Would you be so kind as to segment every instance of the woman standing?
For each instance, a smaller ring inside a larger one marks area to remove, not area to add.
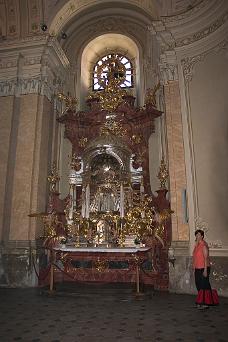
[[[196,243],[193,253],[193,266],[195,274],[195,282],[198,293],[196,300],[197,308],[200,309],[205,309],[212,305],[218,305],[218,296],[216,290],[212,290],[209,280],[210,270],[209,249],[207,244],[204,240],[204,231],[199,229],[195,231]]]

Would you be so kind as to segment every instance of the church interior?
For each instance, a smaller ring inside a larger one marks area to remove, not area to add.
[[[28,291],[46,289],[49,296],[68,285],[69,291],[75,288],[79,296],[84,284],[91,293],[100,286],[121,292],[120,298],[124,297],[128,284],[134,289],[134,298],[153,301],[152,293],[162,296],[173,295],[179,304],[176,294],[186,296],[196,294],[192,260],[196,229],[203,229],[210,253],[211,269],[211,282],[225,302],[228,295],[228,211],[226,207],[228,192],[227,174],[228,80],[228,2],[223,0],[0,0],[0,154],[1,158],[0,177],[0,292],[13,289]]]

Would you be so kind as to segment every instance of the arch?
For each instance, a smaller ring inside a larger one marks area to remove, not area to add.
[[[107,147],[107,149],[105,146],[105,151],[104,153],[111,156],[117,160],[120,165],[120,169],[122,170],[126,170],[128,169],[126,164],[124,162],[120,155],[120,153],[119,151],[115,151]],[[89,168],[93,159],[100,154],[99,150],[98,149],[94,149],[84,156],[84,163],[83,167],[84,171],[87,171]]]
[[[57,12],[50,25],[49,33],[54,36],[58,34],[63,28],[73,17],[77,15],[82,11],[90,7],[99,4],[100,6],[100,0],[70,0]],[[144,11],[147,15],[149,14],[152,19],[158,18],[158,12],[156,7],[154,1],[148,0],[125,0],[125,5],[133,6]],[[107,0],[102,0],[102,5],[109,4],[115,7],[117,6],[121,7],[124,3],[117,3],[113,1]]]
[[[89,42],[85,47],[80,58],[81,62],[81,87],[80,91],[81,95],[81,100],[82,102],[88,92],[88,90],[92,83],[91,80],[91,68],[96,62],[99,56],[101,56],[111,52],[116,52],[121,53],[128,57],[133,63],[133,66],[136,71],[134,76],[135,80],[135,85],[136,89],[140,89],[139,83],[140,81],[140,73],[139,58],[140,52],[138,47],[134,40],[129,37],[125,35],[113,33],[108,33],[99,36]],[[137,93],[134,94],[138,97]]]

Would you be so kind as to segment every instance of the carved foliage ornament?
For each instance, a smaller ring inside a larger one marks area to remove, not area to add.
[[[44,95],[50,100],[54,99],[53,98],[53,94],[55,94],[57,89],[60,84],[58,84],[58,80],[53,80],[53,82],[49,81],[48,83],[46,76],[45,78],[43,78],[39,76],[38,77],[34,77],[26,79],[21,79],[15,78],[1,82],[0,83],[0,96],[11,96],[16,94],[17,96],[21,95],[34,94],[39,94]]]
[[[169,82],[169,81],[173,81],[178,80],[178,71],[177,66],[176,64],[168,63],[162,63],[159,65],[160,69],[161,80],[163,84],[165,84]]]
[[[227,49],[228,44],[228,40],[225,40],[214,47],[205,52],[202,53],[202,54],[191,57],[187,57],[183,59],[182,59],[181,63],[182,65],[184,78],[186,82],[188,82],[192,80],[194,67],[197,63],[203,61],[206,56],[213,52],[218,52],[224,49]]]
[[[100,129],[101,136],[102,135],[107,135],[112,134],[117,136],[122,137],[126,135],[126,129],[124,129],[122,125],[119,122],[112,118],[108,118],[110,119],[107,119],[103,126]]]

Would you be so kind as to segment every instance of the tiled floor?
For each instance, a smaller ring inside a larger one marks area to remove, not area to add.
[[[112,342],[116,341],[125,342],[141,341],[145,342],[162,341],[192,341],[223,342],[228,341],[228,298],[221,298],[221,303],[219,307],[213,307],[204,311],[200,311],[194,308],[194,296],[149,292],[142,298],[136,299],[131,290],[124,288],[114,289],[95,286],[75,286],[73,292],[71,288],[58,288],[58,292],[51,296],[46,292],[41,293],[39,289],[0,289],[0,342],[9,342],[13,341],[30,342],[40,341],[45,342],[72,342]]]

